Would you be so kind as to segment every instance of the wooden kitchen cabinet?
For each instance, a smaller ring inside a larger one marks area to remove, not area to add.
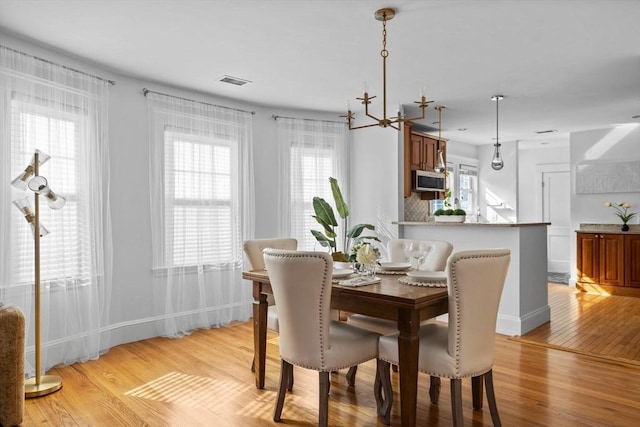
[[[624,249],[625,253],[625,280],[627,286],[640,288],[640,235],[625,235],[625,245]]]
[[[436,164],[439,149],[443,151],[443,158],[446,164],[446,140],[434,136],[412,131],[411,124],[409,123],[404,125],[404,197],[410,197],[412,188],[413,171],[420,170],[433,171]],[[425,193],[426,198],[435,198],[440,196],[440,193],[429,194]]]
[[[640,235],[629,235],[613,233],[586,233],[578,232],[577,237],[577,274],[579,283],[615,286],[625,286],[640,287]]]

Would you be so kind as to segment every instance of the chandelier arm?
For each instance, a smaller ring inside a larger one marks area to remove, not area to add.
[[[423,113],[419,116],[417,116],[409,118],[404,118],[403,121],[410,121],[421,120],[425,118],[425,108],[427,107],[420,107],[422,112]]]
[[[370,127],[379,126],[379,124],[377,123],[373,123],[371,124],[358,126],[352,127],[349,123],[349,130],[352,130],[366,128]]]

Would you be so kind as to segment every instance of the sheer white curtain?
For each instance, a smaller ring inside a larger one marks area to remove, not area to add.
[[[41,239],[41,359],[43,370],[62,362],[66,364],[97,358],[109,339],[100,333],[101,326],[108,326],[111,288],[112,249],[109,211],[108,120],[108,83],[103,80],[0,46],[0,137],[1,141],[0,170],[0,298],[21,308],[27,320],[27,366],[29,374],[34,375],[34,293],[34,239],[30,228],[20,211],[11,206],[13,200],[28,197],[33,207],[33,192],[16,190],[10,183],[31,161],[34,152],[37,148],[52,157],[40,167],[40,175],[47,178],[52,189],[68,200],[62,210],[50,210],[44,198],[40,205],[41,222],[51,233]]]
[[[280,235],[297,238],[299,250],[325,250],[317,244],[310,230],[315,229],[322,231],[321,227],[313,217],[314,213],[312,202],[314,196],[322,197],[333,206],[336,214],[329,178],[333,176],[337,179],[344,197],[348,200],[348,186],[346,168],[348,161],[348,137],[346,124],[333,122],[315,120],[277,117],[279,149],[281,154],[280,163],[280,186],[279,199]]]
[[[150,144],[150,190],[155,308],[160,320],[158,324],[160,335],[178,337],[197,329],[223,325],[235,320],[247,320],[251,315],[252,294],[250,285],[241,279],[243,255],[242,244],[254,231],[252,144],[252,113],[147,91]]]

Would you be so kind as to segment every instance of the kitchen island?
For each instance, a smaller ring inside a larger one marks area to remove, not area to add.
[[[496,332],[511,336],[521,335],[550,320],[550,308],[548,304],[547,273],[547,230],[548,222],[523,223],[479,223],[475,222],[455,223],[431,222],[408,222],[400,221],[393,223],[398,225],[400,238],[423,240],[443,240],[454,244],[454,252],[468,250],[490,248],[506,248],[511,250],[511,261],[500,303],[498,313]]]

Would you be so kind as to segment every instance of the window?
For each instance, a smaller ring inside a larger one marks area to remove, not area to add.
[[[251,113],[149,91],[147,95],[150,129],[150,186],[153,268],[157,270],[177,269],[168,273],[172,277],[186,267],[200,274],[204,270],[233,270],[241,268],[243,260],[242,243],[252,231],[254,216],[251,162]]]
[[[230,141],[217,137],[183,132],[165,131],[165,197],[167,201],[165,208],[165,228],[167,232],[166,257],[168,265],[177,266],[223,264],[233,262],[233,247],[238,235],[237,224],[233,219],[238,210],[232,199],[233,188],[235,184],[232,172],[232,166],[236,161],[237,155]]]
[[[333,199],[328,178],[334,175],[334,168],[333,153],[331,149],[321,147],[317,148],[310,145],[292,143],[291,152],[291,160],[292,166],[298,166],[291,168],[291,201],[292,235],[298,239],[298,247],[302,250],[321,250],[317,246],[315,238],[311,235],[310,230],[321,227],[314,218],[313,200],[315,196],[321,197],[333,206]]]
[[[458,170],[459,185],[458,190],[460,208],[465,210],[468,215],[475,215],[478,207],[477,196],[477,167],[460,163]]]
[[[322,228],[313,217],[314,213],[312,202],[315,195],[324,199],[330,204],[334,205],[329,179],[333,177],[337,179],[345,197],[348,186],[344,180],[345,174],[347,137],[344,123],[285,118],[277,118],[280,145],[282,156],[280,180],[282,184],[281,189],[281,223],[282,235],[297,238],[299,250],[322,250],[309,230]]]
[[[462,163],[454,156],[450,156],[450,161],[447,162],[447,187],[452,191],[449,199],[452,208],[459,208],[465,210],[467,215],[475,215],[478,209],[477,192],[477,166],[468,164]],[[469,159],[465,161],[471,162]]]
[[[45,199],[41,198],[40,207],[40,221],[50,232],[41,242],[41,283],[62,285],[79,284],[83,285],[90,283],[93,272],[89,247],[89,226],[87,218],[82,213],[87,207],[87,200],[79,197],[77,183],[81,168],[79,161],[81,156],[80,130],[87,117],[74,110],[58,105],[57,109],[43,103],[39,104],[14,99],[11,103],[11,111],[12,171],[22,171],[31,159],[35,150],[38,149],[50,155],[52,159],[40,166],[40,175],[46,177],[53,191],[65,197],[67,202],[62,210],[49,210]],[[13,283],[18,284],[32,283],[34,275],[33,250],[33,239],[31,230],[26,223],[11,228],[16,249],[13,253]],[[24,195],[33,207],[33,193],[27,190]]]

